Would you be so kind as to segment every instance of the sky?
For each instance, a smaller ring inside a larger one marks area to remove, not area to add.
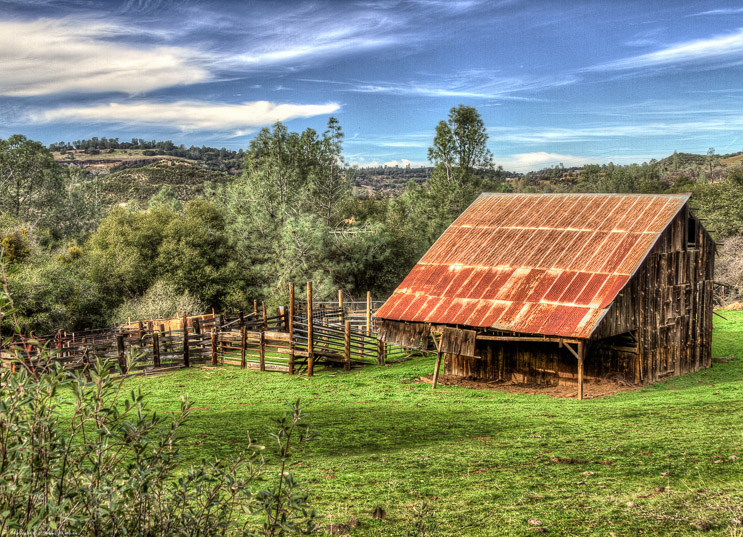
[[[322,133],[329,117],[337,116],[345,133],[344,154],[349,165],[425,165],[436,126],[455,105],[475,106],[485,122],[495,163],[518,173],[556,165],[641,162],[679,152],[705,153],[712,147],[719,155],[743,150],[743,6],[742,2],[702,1],[367,0],[326,2],[295,1],[139,0],[0,0],[0,139],[18,132],[46,144],[98,136],[171,140],[178,144],[246,149],[257,131],[280,120],[295,132],[310,128]]]

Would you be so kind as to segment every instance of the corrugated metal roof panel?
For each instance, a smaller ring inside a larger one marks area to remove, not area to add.
[[[516,194],[483,194],[448,228],[377,313],[379,318],[496,328],[515,332],[586,338],[593,332],[613,300],[639,266],[661,233],[688,200],[688,195],[557,194],[549,195]]]

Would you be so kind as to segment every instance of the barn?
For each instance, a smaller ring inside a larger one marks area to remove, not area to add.
[[[584,383],[621,381],[639,385],[710,366],[715,242],[689,208],[689,194],[514,194],[486,193],[478,197],[431,247],[376,314],[380,322],[380,340],[411,347],[425,347],[432,337],[438,351],[434,380],[435,384],[443,355],[445,374],[488,380],[549,385],[574,383],[579,398],[583,399]]]

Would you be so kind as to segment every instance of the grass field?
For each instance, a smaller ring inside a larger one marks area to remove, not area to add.
[[[147,407],[153,410],[176,410],[180,394],[188,394],[195,403],[192,418],[183,429],[182,452],[189,459],[231,455],[246,447],[247,430],[257,441],[266,441],[271,419],[284,413],[283,399],[307,402],[306,419],[316,437],[298,448],[292,469],[310,493],[312,501],[327,525],[358,517],[362,524],[348,533],[361,536],[413,535],[414,513],[426,504],[422,518],[438,528],[431,535],[655,535],[712,535],[743,536],[743,527],[730,522],[743,514],[743,312],[723,312],[728,321],[716,318],[713,356],[736,355],[730,363],[715,363],[712,368],[607,398],[582,401],[451,387],[432,388],[413,380],[432,371],[433,360],[421,358],[397,364],[351,371],[320,371],[311,379],[224,366],[213,370],[193,369],[155,378],[136,378],[131,383],[149,393]],[[387,520],[372,520],[375,507],[386,509]],[[697,528],[702,520],[712,527],[706,532]]]

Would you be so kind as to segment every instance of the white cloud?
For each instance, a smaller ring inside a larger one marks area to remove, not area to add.
[[[30,113],[28,120],[34,123],[69,122],[86,122],[166,126],[188,131],[209,130],[220,131],[235,130],[237,136],[248,134],[255,128],[269,125],[277,121],[286,121],[296,118],[304,118],[329,114],[339,110],[340,106],[336,103],[316,104],[279,104],[266,101],[249,102],[238,104],[213,103],[202,101],[182,101],[167,103],[145,101],[128,103],[112,103],[97,105],[69,106]]]
[[[567,167],[580,166],[593,161],[590,158],[577,156],[543,152],[532,152],[511,155],[503,159],[498,159],[497,164],[502,165],[506,170],[520,172],[524,172],[536,170],[554,166],[560,163]]]
[[[399,160],[395,160],[384,162],[384,166],[393,167],[397,166],[400,167],[407,167],[405,166],[415,167],[430,166],[431,164],[427,162],[423,161],[413,161],[403,158]]]
[[[604,164],[611,162],[618,164],[628,164],[646,161],[650,158],[648,155],[598,156],[578,156],[574,155],[543,152],[532,152],[528,153],[520,153],[501,158],[496,158],[496,163],[503,166],[506,170],[524,173],[530,171],[534,171],[558,165],[562,163],[565,167],[579,167],[589,164]]]
[[[720,35],[705,39],[699,39],[676,44],[654,52],[614,61],[587,68],[585,71],[617,71],[669,65],[703,60],[724,59],[734,56],[743,56],[743,29],[738,29],[737,31],[729,34]]]
[[[180,47],[162,46],[139,47],[110,41],[111,36],[130,35],[133,30],[112,24],[92,21],[65,19],[41,19],[33,21],[0,21],[0,94],[11,96],[37,96],[46,94],[68,92],[123,92],[134,94],[166,87],[202,82],[211,79],[209,71],[197,63],[205,59],[196,51]]]

